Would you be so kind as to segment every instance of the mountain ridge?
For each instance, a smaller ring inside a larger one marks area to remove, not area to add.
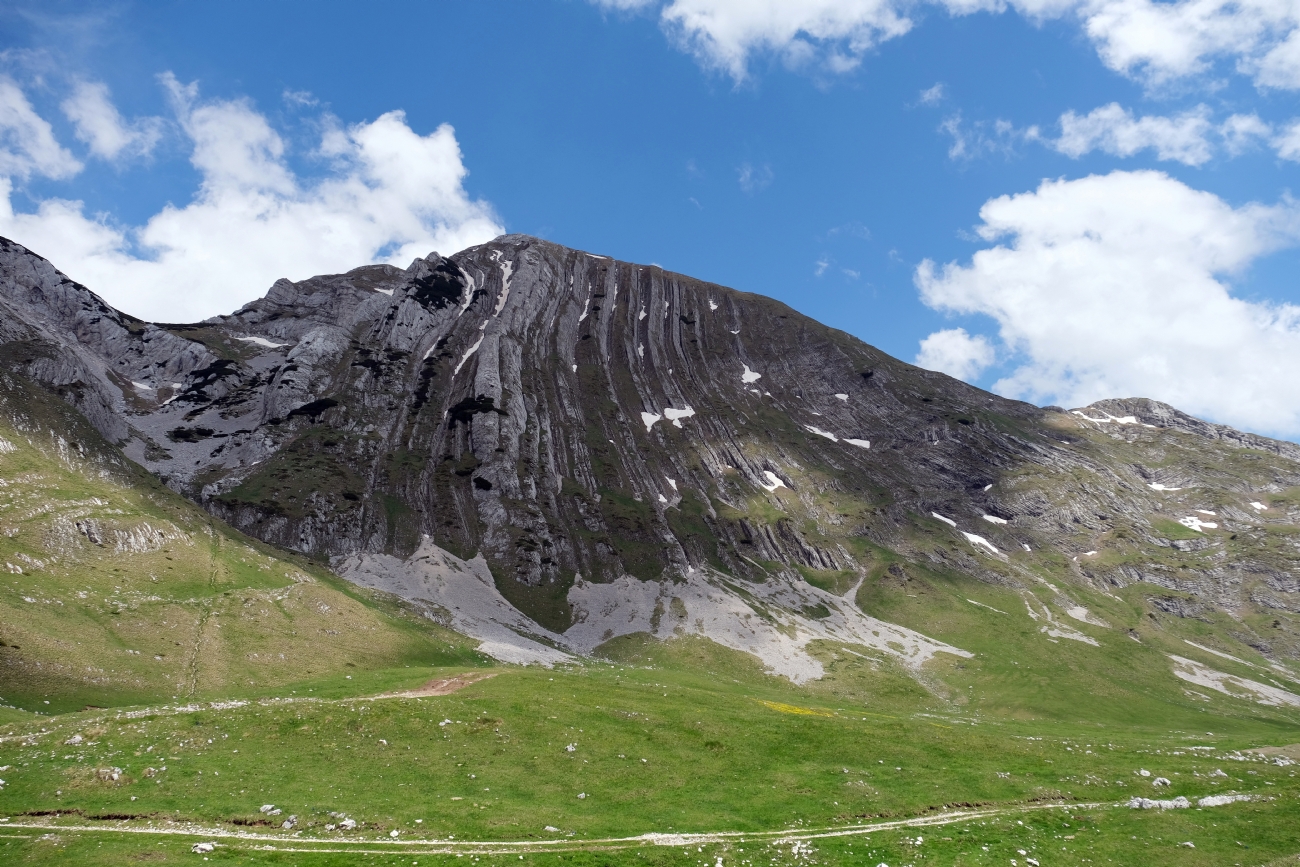
[[[1061,613],[1087,609],[1077,600],[1140,585],[1152,617],[1227,616],[1245,645],[1295,655],[1294,549],[1277,541],[1300,518],[1288,499],[1300,482],[1300,447],[1196,420],[1154,400],[1119,398],[1069,412],[1006,400],[945,376],[910,366],[773,300],[513,234],[445,258],[433,253],[408,267],[374,266],[272,286],[266,295],[231,314],[188,325],[144,323],[118,312],[19,245],[0,243],[0,302],[10,315],[4,357],[69,400],[131,457],[218,517],[262,540],[320,558],[387,557],[400,564],[431,543],[463,564],[480,554],[503,600],[555,636],[590,620],[592,587],[667,587],[708,575],[760,618],[767,612],[751,590],[763,584],[818,588],[858,610],[882,587],[948,573],[1025,593],[1048,585]],[[817,634],[824,604],[810,599],[780,610],[798,634]],[[656,603],[622,609],[625,622],[648,621]],[[1252,624],[1277,614],[1269,637]]]

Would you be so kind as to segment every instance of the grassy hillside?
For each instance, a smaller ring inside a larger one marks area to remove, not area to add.
[[[14,864],[185,862],[195,841],[217,841],[212,860],[243,864],[464,863],[463,858],[499,863],[592,864],[860,864],[1005,864],[1027,856],[1051,865],[1092,863],[1257,864],[1300,853],[1300,789],[1294,766],[1244,749],[1295,742],[1300,729],[1291,715],[1243,710],[1220,697],[1197,719],[1149,717],[1120,724],[1083,696],[1068,721],[1014,714],[957,713],[900,675],[843,657],[832,677],[810,691],[762,674],[749,659],[694,640],[647,644],[628,638],[607,652],[622,661],[557,670],[506,668],[449,696],[379,698],[397,686],[416,687],[429,673],[400,669],[317,680],[313,694],[241,703],[175,705],[127,712],[92,711],[0,724],[0,757],[7,782],[0,795],[0,858]],[[1197,810],[1131,810],[1129,798],[1196,798],[1227,793],[1250,794],[1254,800]],[[608,840],[643,834],[711,834],[686,846]],[[865,827],[912,819],[925,823],[953,812],[973,814],[938,826]]]
[[[413,665],[482,664],[469,642],[383,597],[358,591],[306,559],[283,555],[218,523],[129,462],[60,401],[12,376],[0,377],[0,696],[7,705],[45,712],[199,697],[268,694],[294,683],[357,670]]]

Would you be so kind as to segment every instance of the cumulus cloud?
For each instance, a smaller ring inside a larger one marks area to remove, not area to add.
[[[772,55],[792,65],[845,73],[857,67],[864,55],[878,44],[906,34],[915,24],[909,15],[927,4],[956,15],[1013,10],[1035,22],[1063,18],[1077,21],[1107,67],[1157,87],[1178,79],[1203,75],[1222,59],[1263,88],[1300,89],[1300,7],[1290,0],[930,0],[925,4],[913,0],[606,0],[590,0],[605,9],[656,11],[665,30],[706,66],[724,71],[739,82],[747,78],[752,57]]]
[[[1112,103],[1081,116],[1069,111],[1060,117],[1061,135],[1053,144],[1056,150],[1076,158],[1095,149],[1117,156],[1128,157],[1146,149],[1153,149],[1160,160],[1174,160],[1195,166],[1208,162],[1214,150],[1208,139],[1212,128],[1209,109],[1202,105],[1174,117],[1152,116],[1136,117],[1117,103]]]
[[[76,137],[87,145],[92,154],[108,161],[115,161],[121,158],[149,155],[162,137],[163,123],[160,118],[150,117],[127,122],[112,103],[108,87],[103,82],[82,82],[76,84],[72,94],[60,104],[61,109],[74,126]]]
[[[1300,242],[1300,206],[1293,200],[1236,207],[1156,171],[1139,171],[1044,182],[1036,191],[989,200],[980,211],[979,237],[996,245],[975,253],[969,264],[922,262],[914,277],[924,303],[944,312],[990,316],[998,324],[1000,341],[1014,368],[993,386],[997,392],[1038,402],[1078,406],[1107,397],[1144,396],[1163,400],[1190,412],[1248,429],[1294,436],[1300,424],[1300,306],[1237,298],[1229,280],[1263,255]]]
[[[770,55],[793,68],[815,68],[839,74],[855,70],[865,53],[883,41],[905,34],[913,25],[903,8],[912,4],[896,0],[686,0],[590,0],[598,7],[621,10],[657,9],[661,24],[681,48],[695,55],[705,66],[725,72],[738,82],[747,79],[752,57]]]
[[[1175,79],[1204,74],[1220,57],[1232,60],[1239,71],[1250,76],[1259,87],[1286,89],[1300,89],[1300,7],[1285,0],[1087,0],[1077,7],[1086,33],[1095,43],[1103,61],[1108,67],[1158,85]]]
[[[920,350],[915,360],[916,365],[923,368],[942,372],[959,379],[972,381],[995,361],[995,349],[983,335],[972,336],[963,327],[934,332],[920,342]]]
[[[1138,117],[1116,102],[1082,115],[1069,111],[1060,117],[1061,135],[1055,139],[1033,136],[1063,154],[1077,158],[1096,150],[1118,157],[1130,157],[1147,150],[1153,150],[1158,160],[1175,161],[1199,167],[1221,153],[1233,158],[1262,145],[1271,146],[1282,159],[1300,160],[1300,121],[1293,121],[1279,131],[1255,114],[1233,114],[1220,123],[1214,123],[1208,106],[1200,105],[1174,116],[1149,115]]]
[[[166,206],[141,226],[125,226],[85,212],[82,202],[48,198],[32,213],[17,212],[11,200],[12,181],[0,179],[0,233],[30,247],[125,311],[156,321],[191,321],[232,310],[262,294],[276,278],[302,279],[316,274],[343,271],[372,261],[403,265],[435,249],[449,253],[490,239],[503,230],[488,204],[470,199],[463,186],[466,171],[453,129],[445,124],[426,136],[412,130],[399,110],[353,126],[330,125],[316,155],[328,164],[322,178],[300,178],[286,163],[286,143],[247,100],[202,100],[195,85],[183,86],[168,75],[164,80],[202,182],[193,199],[186,206]]]
[[[82,165],[73,155],[58,143],[48,122],[39,116],[16,83],[6,77],[0,77],[0,177],[26,179],[35,175],[55,179],[71,177],[81,171]]]

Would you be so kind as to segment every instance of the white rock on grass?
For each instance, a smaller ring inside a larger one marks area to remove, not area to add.
[[[1133,809],[1185,809],[1191,806],[1189,801],[1184,795],[1173,799],[1165,800],[1158,800],[1135,797],[1129,800],[1128,806]]]
[[[215,842],[202,842],[196,843],[191,847],[191,852],[195,854],[205,854],[212,853],[215,849],[217,845]]]
[[[1238,802],[1253,800],[1253,796],[1248,794],[1226,794],[1224,795],[1216,795],[1200,798],[1197,802],[1198,807],[1211,807],[1222,806]]]
[[[1262,705],[1300,707],[1300,696],[1277,687],[1218,671],[1193,660],[1170,654],[1169,658],[1174,661],[1174,674],[1181,679],[1199,686],[1206,687],[1234,697],[1247,697]]]

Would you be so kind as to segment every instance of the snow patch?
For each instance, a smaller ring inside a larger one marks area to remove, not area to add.
[[[1008,523],[1007,520],[999,517],[987,514],[983,514],[981,518],[991,523],[999,525],[1004,525]]]
[[[512,270],[513,270],[513,262],[506,262],[502,264],[502,277],[503,285],[502,290],[498,298],[493,314],[494,317],[499,315],[504,307],[510,295]]]
[[[641,412],[641,419],[646,426],[647,432],[650,432],[654,424],[661,420],[662,416],[658,414],[646,412]]]
[[[394,293],[394,289],[383,289],[372,287],[375,292],[387,295],[387,296],[392,297]]]
[[[973,545],[982,546],[995,555],[999,555],[1000,553],[997,548],[984,538],[980,536],[962,531],[962,535]]]
[[[843,442],[865,449],[870,449],[870,441],[856,438],[846,438]]]
[[[1032,550],[1028,544],[1026,544],[1022,543],[1022,546],[1026,552],[1032,552]]]
[[[287,343],[275,343],[265,338],[254,336],[248,337],[236,337],[235,339],[240,341],[257,345],[265,348],[274,349],[282,348],[288,345]]]
[[[1147,485],[1151,490],[1166,492],[1180,491],[1183,488],[1177,487],[1168,487],[1161,483],[1151,483]]]
[[[692,407],[688,406],[683,409],[667,408],[663,411],[664,417],[671,421],[675,427],[682,428],[681,419],[691,417],[695,415],[695,411]]]
[[[638,315],[638,321],[643,320],[648,316],[647,312],[643,306]]]
[[[1081,417],[1088,421],[1096,423],[1116,423],[1122,425],[1136,425],[1141,423],[1134,416],[1116,417],[1112,416],[1107,413],[1103,413],[1104,418],[1095,418],[1087,416],[1082,410],[1075,410],[1071,413]]]
[[[1260,502],[1251,502],[1249,505],[1258,511],[1263,511],[1268,510],[1268,507],[1264,504]]]
[[[1178,520],[1178,523],[1197,532],[1203,532],[1204,529],[1217,529],[1219,524],[1212,522],[1203,522],[1200,518],[1193,516],[1188,516]]]
[[[840,400],[846,402],[848,401],[848,395],[845,393],[837,393],[833,396]]]
[[[770,492],[774,492],[778,488],[783,487],[787,487],[781,478],[773,472],[769,470],[765,470],[762,475],[768,480],[768,484],[759,483],[761,487]]]
[[[718,309],[718,305],[713,299],[709,299],[708,304],[711,311],[715,311]]]
[[[665,479],[675,492],[678,490],[677,483],[674,479],[670,478]]]
[[[761,378],[761,374],[753,371],[745,364],[741,379],[743,384],[749,384],[754,382]]]
[[[1193,510],[1201,514],[1212,516],[1217,516],[1216,512],[1200,509]]]
[[[589,315],[590,297],[584,303],[584,307],[582,312],[578,320],[579,323],[583,322]]]
[[[154,387],[145,383],[131,381],[131,385],[136,389],[142,391],[153,391]]]
[[[477,350],[483,342],[484,337],[482,334],[477,341],[467,349],[460,360],[455,367],[452,375],[455,376],[467,361]]]
[[[932,516],[937,519],[945,523],[954,528],[956,528],[956,522],[951,519],[941,515],[936,512],[931,512]]]
[[[834,442],[838,442],[839,440],[837,436],[830,432],[814,426],[808,425],[804,425],[805,429],[814,434],[828,439]]]
[[[987,492],[993,487],[992,483],[991,483],[982,488],[983,492]]]
[[[639,358],[644,358],[644,345],[639,343],[637,347],[637,354]]]

